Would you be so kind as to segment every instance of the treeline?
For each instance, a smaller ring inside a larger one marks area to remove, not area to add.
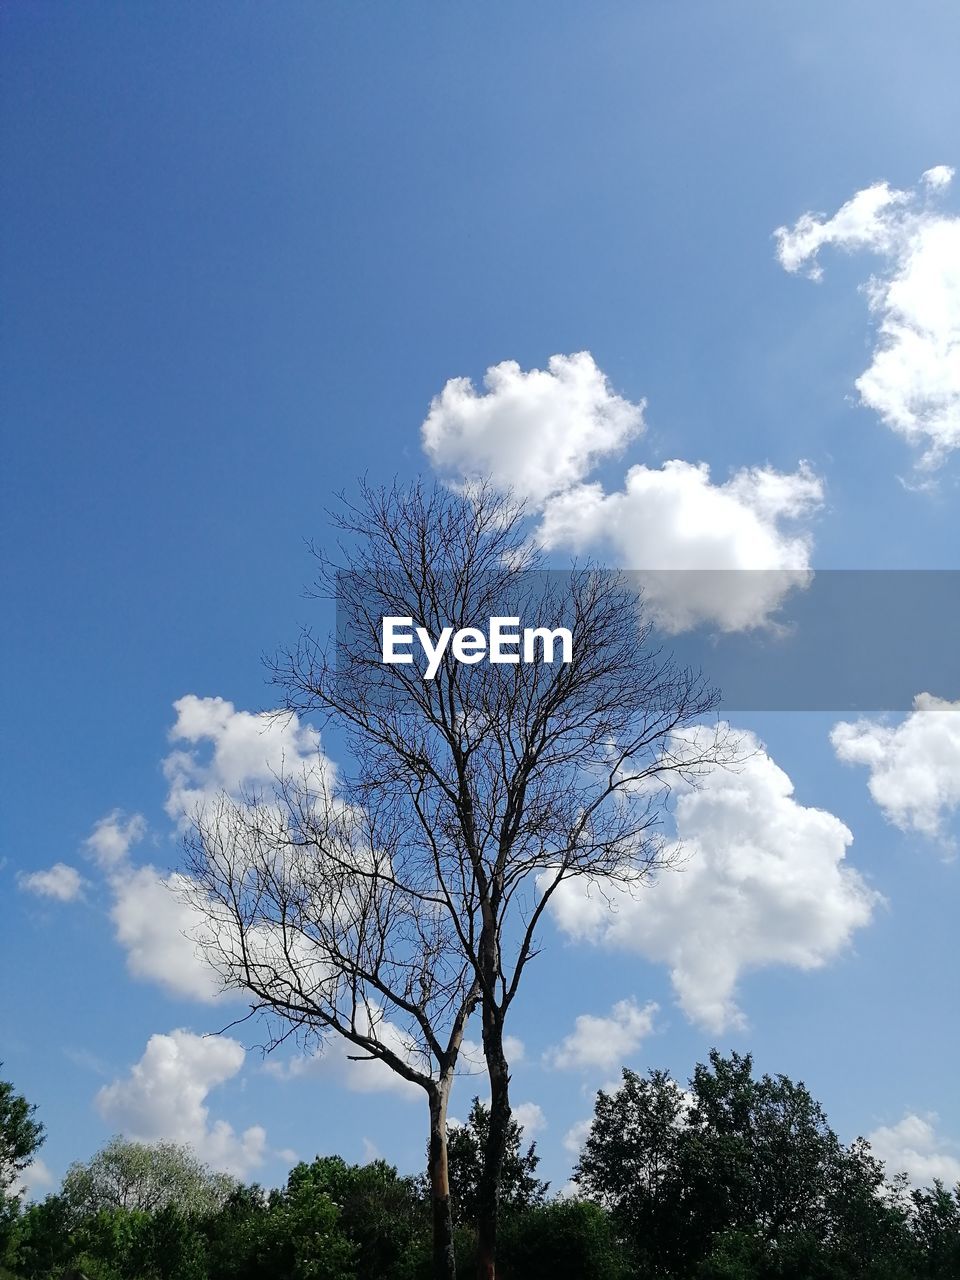
[[[501,1185],[503,1228],[497,1274],[507,1280],[870,1280],[956,1280],[960,1275],[960,1187],[909,1190],[903,1177],[891,1178],[863,1140],[844,1146],[805,1087],[783,1076],[754,1077],[750,1056],[711,1054],[684,1089],[664,1071],[640,1076],[626,1069],[618,1091],[599,1094],[591,1127],[575,1170],[576,1194],[553,1195],[539,1176],[535,1143],[523,1148],[519,1126],[512,1123]],[[357,1167],[333,1155],[295,1166],[281,1190],[240,1185],[204,1167],[187,1149],[166,1144],[147,1146],[115,1139],[89,1162],[71,1167],[58,1193],[24,1208],[8,1184],[0,1227],[0,1253],[8,1275],[33,1280],[323,1280],[429,1280],[431,1265],[430,1202],[425,1178],[404,1177],[382,1160]],[[450,1131],[450,1169],[460,1275],[470,1277],[487,1111],[475,1100],[467,1124]],[[43,1135],[18,1098],[19,1146],[5,1137],[0,1159],[22,1168],[27,1156],[24,1123]]]

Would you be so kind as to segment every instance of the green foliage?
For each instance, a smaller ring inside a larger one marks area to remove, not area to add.
[[[613,1094],[598,1093],[594,1119],[574,1174],[582,1191],[611,1213],[620,1235],[632,1244],[635,1257],[651,1269],[676,1265],[685,1254],[684,1236],[689,1197],[685,1197],[681,1169],[681,1150],[685,1094],[666,1072],[653,1070],[644,1078],[624,1068],[622,1087]]]
[[[30,1206],[18,1225],[16,1264],[18,1274],[26,1280],[39,1280],[77,1270],[91,1280],[206,1280],[204,1238],[197,1223],[171,1204],[152,1213],[139,1209],[103,1208],[78,1220],[62,1196],[50,1196],[41,1204]]]
[[[448,1161],[452,1204],[456,1222],[473,1225],[476,1221],[478,1189],[483,1162],[483,1152],[489,1128],[489,1108],[474,1097],[466,1124],[448,1128]],[[540,1160],[533,1142],[524,1153],[521,1149],[522,1129],[515,1119],[511,1119],[508,1128],[500,1185],[500,1207],[505,1220],[514,1212],[524,1210],[543,1203],[549,1185],[535,1177]]]
[[[299,1175],[303,1165],[292,1171],[286,1188],[264,1197],[257,1187],[237,1192],[210,1226],[209,1275],[212,1280],[257,1280],[271,1276],[279,1280],[353,1280],[355,1248],[341,1231],[339,1209],[322,1188]]]
[[[174,1205],[187,1215],[200,1216],[214,1212],[222,1206],[236,1185],[227,1175],[213,1171],[196,1157],[188,1147],[171,1143],[142,1144],[115,1137],[88,1162],[72,1164],[64,1180],[62,1194],[76,1220],[104,1209],[127,1209],[151,1212]]]
[[[592,1203],[573,1200],[555,1200],[532,1206],[507,1218],[501,1234],[499,1275],[501,1270],[505,1280],[553,1280],[561,1276],[575,1277],[579,1280],[632,1280],[625,1267],[609,1215]]]
[[[576,1172],[585,1200],[547,1200],[534,1145],[522,1150],[520,1126],[511,1124],[503,1187],[504,1208],[498,1269],[501,1280],[952,1280],[960,1279],[960,1192],[940,1185],[909,1193],[902,1178],[887,1184],[883,1167],[863,1140],[843,1146],[806,1088],[782,1076],[755,1078],[749,1056],[712,1054],[684,1090],[666,1072],[624,1073],[620,1089],[598,1095],[596,1114]],[[405,1178],[383,1160],[356,1167],[333,1155],[296,1165],[280,1190],[224,1183],[181,1148],[145,1148],[113,1142],[87,1165],[73,1166],[61,1194],[15,1210],[0,1280],[284,1280],[431,1280],[430,1212],[425,1180]],[[474,1274],[476,1235],[472,1212],[489,1112],[475,1099],[466,1126],[451,1130],[451,1180],[460,1215],[455,1234],[459,1275]],[[194,1187],[197,1199],[184,1205],[186,1187]]]
[[[76,1267],[87,1274],[111,1280],[133,1280],[150,1261],[151,1217],[146,1211],[135,1209],[111,1208],[99,1210],[84,1219],[75,1232],[73,1242],[76,1253]]]
[[[211,1280],[252,1280],[259,1274],[257,1268],[261,1241],[266,1234],[265,1220],[269,1211],[266,1197],[260,1186],[238,1186],[218,1213],[209,1217],[204,1225],[207,1257],[207,1273]]]
[[[940,1181],[935,1181],[933,1188],[913,1191],[911,1198],[914,1264],[925,1268],[924,1275],[931,1280],[955,1280],[960,1274],[960,1184],[950,1193]]]
[[[41,1203],[29,1205],[16,1223],[10,1250],[10,1265],[16,1267],[17,1273],[28,1280],[58,1274],[60,1268],[69,1261],[71,1250],[68,1207],[60,1196],[50,1196]]]
[[[34,1119],[36,1106],[28,1103],[24,1097],[16,1093],[11,1083],[0,1080],[0,1205],[17,1198],[16,1185],[19,1177],[44,1141],[44,1129],[42,1124]]]
[[[35,1119],[36,1106],[28,1103],[22,1095],[16,1093],[11,1083],[0,1080],[0,1266],[10,1261],[21,1204],[21,1192],[18,1184],[20,1176],[44,1141],[44,1126]]]
[[[380,1160],[361,1166],[350,1166],[338,1156],[327,1156],[295,1167],[289,1175],[288,1193],[299,1195],[322,1195],[338,1206],[341,1229],[353,1246],[353,1274],[360,1280],[377,1280],[386,1275],[399,1279],[408,1275],[418,1249],[429,1245],[429,1220],[413,1179],[401,1177],[393,1167]]]
[[[725,1059],[713,1051],[708,1065],[698,1064],[691,1083],[693,1105],[683,1122],[680,1171],[695,1223],[694,1236],[704,1243],[728,1229],[757,1231],[766,1239],[777,1240],[794,1232],[809,1231],[824,1235],[831,1225],[826,1203],[844,1175],[843,1151],[822,1110],[802,1084],[796,1084],[784,1076],[753,1078],[751,1057],[734,1054]]]
[[[750,1055],[725,1058],[713,1051],[708,1064],[697,1065],[687,1093],[666,1073],[653,1071],[644,1079],[625,1069],[620,1090],[598,1096],[595,1119],[574,1176],[586,1194],[608,1209],[640,1272],[653,1275],[752,1276],[866,1276],[876,1257],[897,1255],[906,1221],[895,1197],[884,1193],[883,1169],[862,1142],[845,1149],[806,1087],[783,1076],[754,1078]]]

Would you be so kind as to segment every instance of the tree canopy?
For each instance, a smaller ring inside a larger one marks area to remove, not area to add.
[[[188,1146],[165,1142],[149,1144],[124,1140],[118,1136],[110,1140],[90,1161],[72,1164],[64,1179],[62,1194],[71,1213],[78,1217],[113,1209],[151,1212],[171,1206],[188,1215],[203,1215],[219,1210],[237,1184],[229,1176],[212,1170],[197,1157]]]
[[[16,1092],[12,1083],[0,1079],[0,1204],[17,1195],[19,1178],[43,1143],[45,1135],[43,1124],[35,1119],[36,1105],[28,1102],[25,1097]]]
[[[960,1272],[960,1186],[908,1190],[902,1178],[891,1178],[863,1140],[844,1145],[805,1086],[783,1075],[755,1075],[750,1055],[713,1053],[684,1087],[664,1071],[624,1072],[619,1088],[598,1093],[594,1119],[575,1172],[579,1187],[552,1198],[537,1174],[538,1154],[512,1121],[504,1162],[499,1267],[507,1280],[956,1280]],[[70,1177],[58,1193],[15,1211],[0,1270],[22,1280],[231,1280],[428,1280],[433,1264],[429,1179],[403,1176],[382,1159],[360,1166],[328,1154],[296,1165],[279,1188],[235,1184],[227,1197],[208,1196],[190,1207],[156,1195],[149,1210],[127,1193],[127,1203],[70,1200]],[[450,1129],[450,1167],[458,1257],[468,1266],[477,1256],[476,1190],[489,1109],[475,1098],[466,1124]],[[146,1165],[167,1167],[172,1153],[160,1145]]]
[[[461,1223],[476,1226],[479,1212],[479,1191],[490,1120],[490,1108],[474,1097],[466,1123],[449,1128],[448,1145],[451,1193],[455,1218]],[[515,1118],[511,1118],[508,1128],[506,1146],[501,1168],[499,1192],[501,1208],[508,1214],[529,1209],[544,1202],[550,1185],[535,1176],[540,1161],[534,1141],[522,1150],[522,1128]]]
[[[609,1211],[640,1275],[753,1275],[752,1266],[767,1275],[818,1275],[812,1259],[827,1259],[837,1275],[869,1275],[872,1258],[888,1258],[906,1220],[901,1187],[886,1185],[884,1168],[862,1140],[844,1146],[807,1088],[783,1075],[755,1077],[750,1054],[724,1056],[713,1050],[707,1064],[698,1064],[686,1090],[665,1071],[651,1070],[643,1077],[625,1068],[619,1090],[598,1093],[594,1118],[574,1174],[582,1193]]]

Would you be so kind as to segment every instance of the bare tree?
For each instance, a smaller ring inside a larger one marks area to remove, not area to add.
[[[731,757],[733,749],[719,729],[691,731],[716,703],[703,679],[654,649],[637,589],[615,574],[576,566],[564,573],[547,573],[526,539],[523,509],[486,486],[464,493],[416,485],[407,490],[362,488],[356,505],[343,501],[336,515],[346,571],[320,554],[317,594],[335,597],[338,613],[335,652],[307,632],[274,666],[289,711],[334,721],[346,735],[354,766],[333,787],[310,778],[284,779],[273,797],[252,797],[197,822],[190,867],[211,921],[206,943],[218,954],[225,981],[244,987],[286,1027],[330,1028],[428,1092],[437,1275],[453,1275],[443,1117],[469,1015],[479,1006],[492,1103],[478,1203],[479,1265],[482,1280],[495,1278],[499,1178],[511,1114],[504,1028],[527,964],[538,952],[538,926],[558,886],[577,877],[603,885],[642,883],[673,860],[661,829],[669,786]],[[491,617],[515,617],[548,630],[565,625],[572,636],[570,661],[467,662],[447,648],[429,680],[421,663],[385,664],[380,643],[386,617],[408,618],[435,637],[445,628],[487,630]],[[397,1021],[403,1028],[400,1044],[384,1034]]]
[[[328,771],[323,763],[278,778],[274,792],[219,797],[213,805],[197,811],[185,842],[187,875],[180,890],[205,922],[194,935],[226,988],[243,988],[252,998],[250,1013],[268,1014],[270,1049],[299,1032],[305,1040],[336,1032],[354,1047],[353,1060],[376,1060],[426,1093],[429,1110],[429,1170],[433,1223],[434,1273],[438,1280],[455,1280],[455,1265],[447,1158],[447,1107],[465,1027],[480,987],[426,870],[404,845],[399,828],[373,798],[368,807],[348,805],[333,791]]]

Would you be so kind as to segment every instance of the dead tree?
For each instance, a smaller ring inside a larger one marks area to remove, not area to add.
[[[499,1176],[510,1117],[509,1066],[504,1049],[505,1025],[527,965],[538,951],[538,927],[557,887],[576,876],[603,885],[644,882],[672,859],[660,830],[670,784],[730,759],[735,749],[719,727],[687,733],[715,706],[715,695],[699,673],[680,668],[653,646],[640,595],[616,574],[575,566],[567,573],[546,573],[530,546],[523,510],[487,486],[462,493],[416,485],[407,490],[362,488],[358,503],[342,502],[336,516],[345,571],[320,554],[316,593],[337,599],[337,644],[334,652],[308,632],[274,666],[288,710],[333,721],[347,736],[353,771],[341,780],[337,796],[368,828],[370,856],[384,859],[375,887],[409,913],[404,959],[415,982],[439,980],[454,1039],[433,1044],[416,998],[400,1005],[439,1064],[449,1065],[475,1001],[479,1006],[492,1107],[479,1206],[479,1269],[484,1280],[495,1277]],[[519,617],[534,626],[567,626],[572,636],[571,661],[495,663],[459,661],[449,645],[432,679],[424,679],[424,663],[384,664],[382,638],[385,617],[404,617],[436,638],[445,627],[487,629],[491,617]],[[335,958],[340,975],[350,975],[356,955],[347,948]],[[312,850],[326,856],[326,844],[311,834]],[[401,1075],[410,1068],[384,1057]]]

